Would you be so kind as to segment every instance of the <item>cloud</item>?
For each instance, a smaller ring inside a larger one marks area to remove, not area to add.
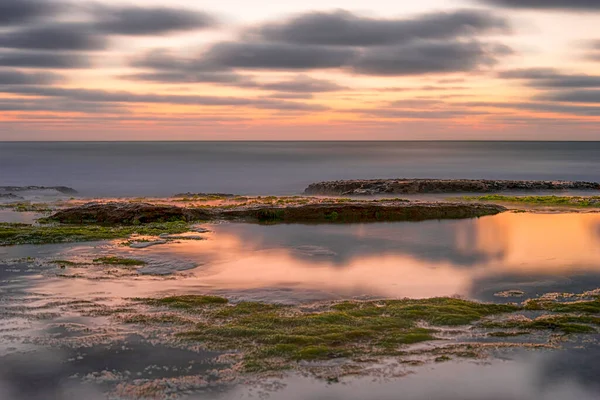
[[[37,26],[26,29],[18,30],[0,34],[0,47],[15,49],[40,50],[97,50],[104,49],[107,44],[106,37],[98,34],[90,29],[89,25],[82,23],[54,23],[49,25]]]
[[[0,33],[0,48],[32,50],[57,50],[80,51],[102,50],[107,48],[109,38],[118,35],[130,35],[135,36],[156,35],[210,28],[217,25],[216,19],[204,12],[179,8],[157,7],[137,7],[133,6],[115,7],[77,3],[55,3],[50,0],[0,0],[0,24],[11,29],[3,29]],[[75,14],[79,22],[73,22]]]
[[[279,93],[269,94],[271,95],[262,96],[262,98],[271,99],[311,99],[315,96],[311,93],[305,93],[299,92],[301,93],[283,92],[277,92]]]
[[[104,33],[114,35],[150,35],[163,34],[181,31],[203,29],[215,27],[217,24],[217,20],[207,13],[185,9],[161,7],[150,8],[129,6],[120,8],[116,7],[99,7],[94,13],[94,17],[96,21],[93,25],[96,29]]]
[[[457,104],[467,107],[473,107],[478,108],[482,107],[489,108],[495,108],[519,110],[525,110],[537,112],[549,113],[566,114],[574,116],[592,117],[596,116],[600,116],[600,107],[578,106],[548,102],[467,102]]]
[[[0,99],[0,110],[7,112],[23,112],[27,111],[34,112],[60,112],[75,113],[98,114],[108,113],[115,114],[123,114],[127,113],[126,108],[116,105],[104,103],[85,102],[51,99],[11,99],[7,101],[4,99]]]
[[[490,5],[509,8],[528,9],[533,9],[540,10],[544,9],[557,10],[581,10],[600,11],[600,3],[596,0],[478,0],[483,3]]]
[[[57,14],[63,9],[63,4],[46,0],[0,0],[0,26],[6,27],[12,25],[17,25],[53,16]]]
[[[587,103],[598,103],[600,106],[600,90],[573,90],[571,91],[563,91],[543,94],[537,97],[538,99],[542,100],[564,102]]]
[[[241,86],[251,83],[251,79],[239,74],[231,72],[218,72],[208,71],[204,72],[172,71],[159,71],[157,72],[142,72],[120,76],[121,79],[153,82],[162,83],[219,83],[233,85],[239,84]]]
[[[583,74],[565,74],[555,69],[549,68],[535,68],[531,69],[521,69],[499,72],[498,77],[505,79],[514,79],[525,80],[529,86],[540,88],[554,89],[567,88],[589,88],[600,87],[600,76],[587,75]]]
[[[82,54],[69,53],[45,52],[18,52],[12,51],[10,52],[0,52],[0,65],[7,67],[19,67],[45,69],[53,69],[82,68],[90,66],[89,58]]]
[[[313,93],[332,92],[346,90],[348,88],[327,80],[317,79],[305,75],[301,75],[289,80],[270,83],[258,84],[257,87],[266,90],[268,90],[291,93]]]
[[[417,42],[402,46],[367,49],[362,55],[350,68],[356,73],[385,76],[408,75],[414,75],[436,73],[470,71],[485,67],[490,67],[497,63],[499,57],[510,54],[512,51],[507,46],[482,44],[474,41],[468,42],[454,41],[456,42]]]
[[[89,89],[77,89],[43,86],[13,86],[4,88],[0,87],[0,92],[7,93],[48,97],[58,97],[73,101],[93,102],[102,103],[132,103],[194,105],[199,106],[241,106],[261,109],[280,110],[311,111],[315,112],[328,110],[328,107],[317,104],[312,104],[265,99],[192,95],[173,95],[143,94],[124,91],[109,91]]]
[[[464,72],[492,66],[502,57],[513,53],[507,46],[482,41],[476,36],[491,33],[509,31],[508,23],[503,19],[481,10],[458,10],[453,12],[418,15],[411,19],[378,19],[361,17],[346,11],[327,13],[309,13],[297,16],[282,22],[264,24],[246,31],[239,41],[235,40],[215,43],[193,57],[181,57],[166,51],[154,51],[133,61],[132,66],[155,71],[144,71],[137,75],[137,79],[172,82],[177,81],[209,81],[213,76],[207,72],[232,73],[242,70],[274,70],[285,71],[338,70],[356,74],[387,76],[415,75],[430,73]],[[226,78],[239,85],[251,86],[250,82],[239,82],[237,76],[230,75]],[[294,91],[305,84],[295,84]],[[161,76],[158,72],[171,72]]]
[[[600,40],[593,40],[588,42],[587,50],[591,51],[586,58],[593,61],[600,61]]]
[[[262,40],[308,45],[345,46],[376,46],[400,44],[419,39],[443,39],[461,37],[469,37],[477,33],[507,32],[509,28],[508,23],[503,19],[492,15],[488,12],[479,10],[459,10],[451,12],[443,12],[423,14],[410,19],[380,19],[361,17],[346,11],[341,10],[334,12],[315,12],[300,15],[283,22],[266,24],[249,32]]]
[[[51,73],[28,73],[15,70],[4,70],[0,69],[0,85],[39,85],[56,83],[60,81],[64,78],[59,75]]]
[[[299,45],[284,43],[256,42],[221,42],[211,47],[202,57],[209,63],[213,65],[228,68],[257,69],[277,69],[286,70],[339,68],[349,64],[357,55],[357,50],[313,45]]]

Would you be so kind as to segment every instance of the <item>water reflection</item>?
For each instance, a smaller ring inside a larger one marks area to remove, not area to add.
[[[504,360],[494,360],[485,364],[474,362],[452,362],[436,366],[416,369],[416,374],[407,375],[401,379],[381,382],[370,379],[356,379],[340,384],[329,385],[306,378],[295,376],[287,380],[284,389],[270,395],[270,400],[361,400],[365,399],[388,400],[516,400],[559,400],[574,399],[587,400],[598,399],[600,392],[597,382],[597,365],[591,365],[591,370],[579,364],[580,354],[568,350],[545,354],[533,353],[513,355]],[[247,388],[239,387],[237,391],[221,396],[219,400],[231,400],[251,397]],[[600,356],[600,349],[596,346],[588,349],[594,357]],[[595,378],[589,379],[592,374]]]
[[[600,217],[598,213],[558,214],[505,214],[473,220],[406,223],[340,225],[282,225],[266,226],[243,224],[226,224],[210,226],[212,231],[204,241],[186,241],[143,249],[130,249],[119,246],[91,248],[82,246],[66,251],[67,255],[108,253],[144,259],[150,263],[140,272],[152,274],[186,270],[170,280],[145,277],[97,281],[69,280],[46,282],[41,286],[45,291],[68,293],[78,296],[94,292],[111,293],[115,295],[151,295],[161,293],[219,292],[264,300],[304,301],[355,296],[395,297],[424,297],[457,295],[493,301],[495,292],[519,288],[531,296],[551,291],[584,291],[600,287],[600,238],[597,233]]]

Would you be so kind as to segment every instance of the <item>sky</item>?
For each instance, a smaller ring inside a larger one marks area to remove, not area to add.
[[[600,140],[600,0],[312,0],[275,2],[271,0],[170,1],[80,0],[0,0],[0,141],[55,140]]]

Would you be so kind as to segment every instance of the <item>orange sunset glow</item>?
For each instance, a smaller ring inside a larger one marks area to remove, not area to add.
[[[591,1],[478,0],[405,2],[340,0],[271,2],[231,0],[216,2],[104,0],[99,2],[46,0],[0,0],[0,140],[380,140],[589,140],[597,138],[600,115],[600,35],[593,36],[600,21],[600,8]]]

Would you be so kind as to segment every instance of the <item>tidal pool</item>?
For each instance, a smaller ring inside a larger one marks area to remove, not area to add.
[[[372,366],[374,373],[366,377],[346,377],[329,382],[296,372],[284,373],[264,380],[241,382],[228,379],[228,361],[200,348],[183,348],[162,332],[119,323],[104,307],[118,307],[126,298],[186,294],[216,294],[236,301],[245,300],[304,305],[323,300],[455,296],[491,302],[518,302],[552,292],[580,293],[600,288],[600,213],[506,213],[480,219],[399,223],[300,225],[264,225],[229,223],[202,225],[210,231],[191,234],[167,243],[146,248],[130,248],[120,241],[0,247],[0,397],[12,400],[47,398],[61,400],[82,398],[82,392],[95,399],[112,398],[176,398],[228,400],[253,398],[288,399],[393,399],[398,398],[420,400],[523,399],[527,400],[594,399],[600,397],[597,360],[600,354],[596,335],[589,335],[554,349],[499,349],[490,359],[454,360],[437,364],[408,364],[390,360],[389,364]],[[110,256],[142,260],[146,264],[124,269],[92,262]]]
[[[57,293],[79,297],[101,292],[109,296],[152,296],[170,294],[196,294],[215,293],[244,299],[278,302],[305,302],[317,300],[349,298],[423,298],[439,296],[455,296],[488,301],[515,301],[512,297],[500,297],[495,294],[509,291],[522,292],[523,299],[551,292],[583,292],[600,287],[600,213],[549,214],[543,213],[505,213],[496,216],[465,220],[340,225],[262,225],[230,223],[207,225],[211,232],[201,234],[206,240],[182,240],[141,249],[134,249],[120,245],[118,241],[66,245],[20,246],[0,248],[0,258],[36,257],[46,260],[58,259],[89,260],[104,255],[115,255],[145,260],[148,264],[137,271],[136,276],[122,279],[84,279],[89,270],[68,268],[62,274],[74,273],[82,279],[58,279],[51,274],[28,282],[35,290],[50,295]]]

